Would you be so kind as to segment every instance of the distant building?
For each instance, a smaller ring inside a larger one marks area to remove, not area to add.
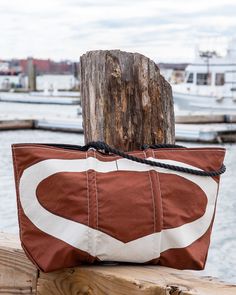
[[[37,74],[40,75],[50,74],[55,75],[78,75],[79,64],[68,60],[57,62],[53,61],[49,59],[38,59],[34,58],[33,61],[36,67]],[[27,75],[28,67],[28,59],[14,59],[10,60],[0,60],[0,75],[18,75],[21,73]]]
[[[17,75],[21,72],[21,68],[20,67],[16,67],[12,65],[10,61],[0,61],[0,75]]]
[[[57,74],[61,75],[66,74],[73,74],[74,64],[73,62],[69,61],[64,61],[56,62],[49,59],[46,60],[42,59],[33,59],[34,65],[35,63],[37,73],[38,75],[47,74]],[[26,74],[27,74],[27,59],[21,59],[23,60],[19,60],[19,64],[22,69],[22,72]]]

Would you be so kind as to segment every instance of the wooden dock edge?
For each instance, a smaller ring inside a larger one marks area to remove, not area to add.
[[[33,129],[51,131],[69,132],[74,133],[83,133],[82,123],[81,125],[79,120],[78,122],[78,126],[77,127],[74,123],[72,127],[70,123],[64,123],[64,127],[60,122],[54,120],[36,119],[7,119],[5,120],[0,120],[0,131],[17,130]]]
[[[236,123],[236,115],[234,114],[199,114],[189,113],[191,114],[177,115],[175,117],[175,123],[186,124],[207,124],[226,123]]]
[[[95,295],[100,295],[104,294],[111,295],[137,295],[141,294],[150,295],[194,295],[231,295],[236,294],[236,285],[232,285],[224,283],[210,277],[200,277],[188,271],[184,271],[158,266],[121,266],[123,265],[115,266],[108,265],[96,266],[84,266],[48,273],[39,272],[33,264],[28,259],[25,255],[20,245],[19,239],[14,235],[10,234],[0,233],[0,294],[26,294],[55,295],[60,294]]]
[[[33,129],[34,127],[34,120],[28,119],[10,119],[8,120],[0,120],[0,130],[9,130],[26,129]]]

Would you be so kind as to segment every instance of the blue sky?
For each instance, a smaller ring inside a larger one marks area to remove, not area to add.
[[[211,49],[216,48],[220,53],[224,54],[228,42],[231,38],[236,37],[236,0],[145,0],[39,0],[0,0],[0,25],[1,29],[0,48],[0,57],[5,58],[34,56],[42,58],[63,59],[71,59],[78,60],[80,55],[89,50],[102,49],[120,49],[144,54],[158,62],[163,61],[190,61],[194,56],[194,49],[197,44],[203,49],[207,48]]]

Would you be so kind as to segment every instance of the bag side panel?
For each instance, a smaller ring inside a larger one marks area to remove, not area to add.
[[[196,177],[196,183],[183,179],[179,176],[175,175],[161,174],[158,176],[160,177],[161,191],[163,203],[164,225],[163,223],[164,229],[172,228],[196,221],[202,217],[206,212],[206,209],[210,201],[213,206],[211,220],[205,232],[197,239],[189,245],[183,248],[169,249],[161,253],[161,256],[159,261],[160,265],[182,269],[196,269],[200,270],[204,268],[210,243],[210,239],[215,212],[214,208],[216,204],[219,181],[220,177],[209,178],[209,187],[213,181],[216,187],[215,191],[215,195],[208,199],[204,191],[197,185],[198,177]],[[180,162],[191,165],[204,170],[218,170],[221,166],[224,159],[225,151],[221,149],[211,150],[213,149],[196,149],[194,150],[181,150],[174,152],[170,150],[162,151],[156,151],[155,156],[159,159],[166,159]],[[207,177],[203,179],[207,181]],[[193,231],[195,230],[193,226]],[[156,261],[151,262],[156,263]]]
[[[46,272],[51,271],[65,267],[72,267],[82,263],[92,263],[96,260],[94,257],[83,251],[79,250],[56,238],[45,233],[35,226],[25,214],[20,202],[19,187],[19,183],[21,176],[25,169],[41,161],[54,158],[58,159],[83,159],[86,154],[79,152],[71,152],[60,150],[55,150],[51,148],[46,148],[33,145],[27,145],[26,147],[22,146],[13,147],[13,155],[18,207],[18,214],[20,230],[20,237],[27,256],[42,270]],[[59,216],[69,217],[65,214],[70,214],[65,207],[67,205],[73,212],[72,216],[74,219],[79,218],[82,223],[87,224],[88,216],[88,202],[85,178],[79,179],[74,176],[74,181],[65,177],[65,174],[60,180],[60,172],[59,175],[53,176],[54,179],[46,179],[44,184],[43,181],[38,188],[37,193],[38,198],[48,211],[51,211]],[[80,181],[80,185],[85,188],[80,191],[80,195],[83,205],[77,212],[74,202],[76,202],[76,196],[71,195],[72,189],[69,185],[73,184],[73,186],[77,185],[77,181]],[[65,201],[64,205],[60,203],[60,197],[64,197],[60,195],[60,189],[61,189],[72,199]],[[66,187],[63,185],[64,179],[68,182]],[[56,184],[60,184],[58,188]]]

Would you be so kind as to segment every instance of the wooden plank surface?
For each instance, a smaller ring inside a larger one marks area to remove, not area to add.
[[[20,245],[19,239],[14,235],[8,234],[4,234],[0,233],[0,294],[28,294],[26,295],[36,294],[36,281],[38,276],[38,272],[36,268],[28,259],[25,255]]]
[[[47,274],[40,273],[38,281],[38,294],[45,295],[67,294],[90,295],[100,295],[104,294],[111,295],[137,295],[141,294],[150,295],[162,295],[166,294],[179,295],[197,294],[202,295],[236,295],[236,286],[225,284],[211,278],[200,278],[187,271],[181,271],[159,266],[129,266],[85,266]]]
[[[158,266],[116,265],[84,266],[48,273],[38,272],[35,267],[27,258],[21,248],[20,243],[17,237],[13,235],[0,233],[0,294],[29,294],[52,295],[133,295],[137,295],[141,294],[146,295],[211,295],[236,295],[236,285],[232,285],[220,282],[210,277],[202,278],[192,272],[179,270]]]

